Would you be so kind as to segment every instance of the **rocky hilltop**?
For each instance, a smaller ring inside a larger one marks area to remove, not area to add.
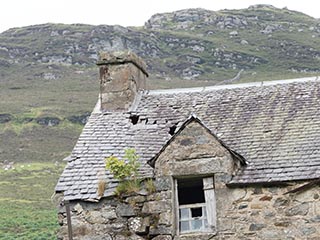
[[[144,27],[125,28],[120,26],[105,26],[47,24],[13,29],[3,32],[0,36],[0,63],[3,68],[18,64],[40,64],[71,65],[85,67],[91,66],[96,62],[98,51],[115,51],[125,49],[131,49],[146,59],[150,72],[156,77],[177,77],[185,79],[204,79],[217,80],[233,74],[241,69],[253,70],[250,72],[259,72],[259,68],[272,66],[274,72],[318,72],[320,25],[319,21],[304,14],[286,9],[278,9],[269,5],[255,5],[247,9],[237,10],[224,10],[216,12],[203,9],[188,9],[175,12],[154,15],[147,21]],[[44,79],[57,78],[56,74],[49,71],[41,74]]]
[[[318,20],[304,14],[286,9],[279,9],[269,5],[256,5],[246,9],[234,10],[211,11],[203,9],[190,9],[154,15],[142,27],[100,26],[82,25],[47,24],[10,29],[0,34],[0,92],[2,100],[0,104],[0,160],[23,159],[59,159],[69,151],[96,100],[98,91],[96,62],[99,51],[114,51],[130,49],[146,60],[150,74],[149,87],[153,88],[195,86],[219,84],[229,82],[257,81],[313,75],[318,75],[320,71],[320,24]],[[45,156],[35,155],[48,145],[50,149]],[[39,139],[47,141],[45,146]],[[52,153],[58,151],[62,152],[57,155]],[[28,138],[27,142],[22,140]]]

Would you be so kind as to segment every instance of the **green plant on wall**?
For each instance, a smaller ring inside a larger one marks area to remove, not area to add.
[[[139,179],[132,179],[130,180],[125,180],[119,183],[115,190],[115,194],[116,196],[120,196],[124,194],[130,194],[139,192],[141,189],[141,180]]]
[[[114,176],[117,179],[121,181],[125,180],[127,178],[131,178],[136,179],[138,175],[138,169],[140,165],[138,161],[139,156],[136,154],[136,150],[131,148],[129,148],[125,150],[125,154],[123,158],[124,159],[119,159],[119,158],[115,156],[111,156],[106,158],[106,169],[110,171]]]
[[[145,187],[149,194],[151,194],[155,192],[156,192],[156,187],[153,180],[151,179],[147,179],[144,184],[145,184]]]
[[[118,179],[120,182],[116,190],[116,195],[120,196],[121,194],[126,193],[128,194],[133,192],[137,192],[140,190],[141,184],[140,186],[141,181],[137,179],[138,175],[138,170],[140,165],[138,161],[139,157],[136,153],[136,149],[128,148],[125,152],[123,159],[121,159],[115,156],[111,156],[106,158],[106,169],[110,171],[114,176],[114,178]]]

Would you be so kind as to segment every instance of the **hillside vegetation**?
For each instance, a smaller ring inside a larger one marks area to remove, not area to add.
[[[62,170],[61,162],[70,152],[96,102],[99,90],[98,79],[98,70],[95,64],[99,51],[115,51],[130,49],[146,60],[150,77],[147,82],[149,88],[166,88],[187,87],[255,81],[262,81],[320,75],[320,21],[302,13],[266,5],[258,5],[240,10],[224,10],[216,12],[203,9],[189,9],[168,13],[154,15],[141,27],[128,27],[100,25],[96,26],[80,24],[71,25],[57,24],[46,24],[10,29],[0,34],[0,189],[0,216],[1,222],[0,239],[52,239],[56,226],[54,208],[50,202],[50,197],[59,174]],[[38,226],[37,230],[27,224],[28,219],[33,219],[38,216],[33,225]],[[20,166],[28,164],[42,167],[26,169]],[[20,214],[26,219],[11,220]],[[38,231],[38,236],[27,235],[31,232]],[[44,219],[48,219],[47,225],[42,225]],[[39,191],[44,195],[40,198]],[[18,190],[18,194],[11,193]],[[41,199],[39,204],[34,203]]]

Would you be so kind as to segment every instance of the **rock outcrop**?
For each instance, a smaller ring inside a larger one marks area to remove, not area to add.
[[[263,66],[271,68],[276,72],[319,72],[320,51],[319,47],[320,25],[319,21],[301,13],[283,9],[279,9],[269,5],[255,5],[243,10],[231,10],[211,11],[203,9],[187,9],[169,13],[156,14],[149,19],[142,28],[100,25],[94,26],[80,24],[72,25],[62,25],[46,24],[8,30],[0,34],[0,65],[5,68],[12,67],[16,64],[46,64],[85,67],[90,67],[96,62],[99,51],[116,51],[129,49],[146,59],[150,73],[165,78],[169,76],[190,79],[220,79],[233,75],[241,69],[259,69]],[[48,80],[63,79],[63,77],[50,72],[42,73],[42,78]],[[216,49],[223,50],[226,54],[217,54]],[[233,61],[230,53],[234,55]]]

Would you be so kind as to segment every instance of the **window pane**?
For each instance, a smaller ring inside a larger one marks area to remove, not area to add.
[[[202,229],[202,220],[195,220],[191,221],[191,226],[192,230],[196,230],[197,231]]]
[[[190,230],[189,227],[189,222],[187,221],[181,221],[180,224],[180,230],[181,232],[185,232]]]
[[[183,209],[180,209],[180,219],[189,219],[189,209],[185,208],[181,208]]]

